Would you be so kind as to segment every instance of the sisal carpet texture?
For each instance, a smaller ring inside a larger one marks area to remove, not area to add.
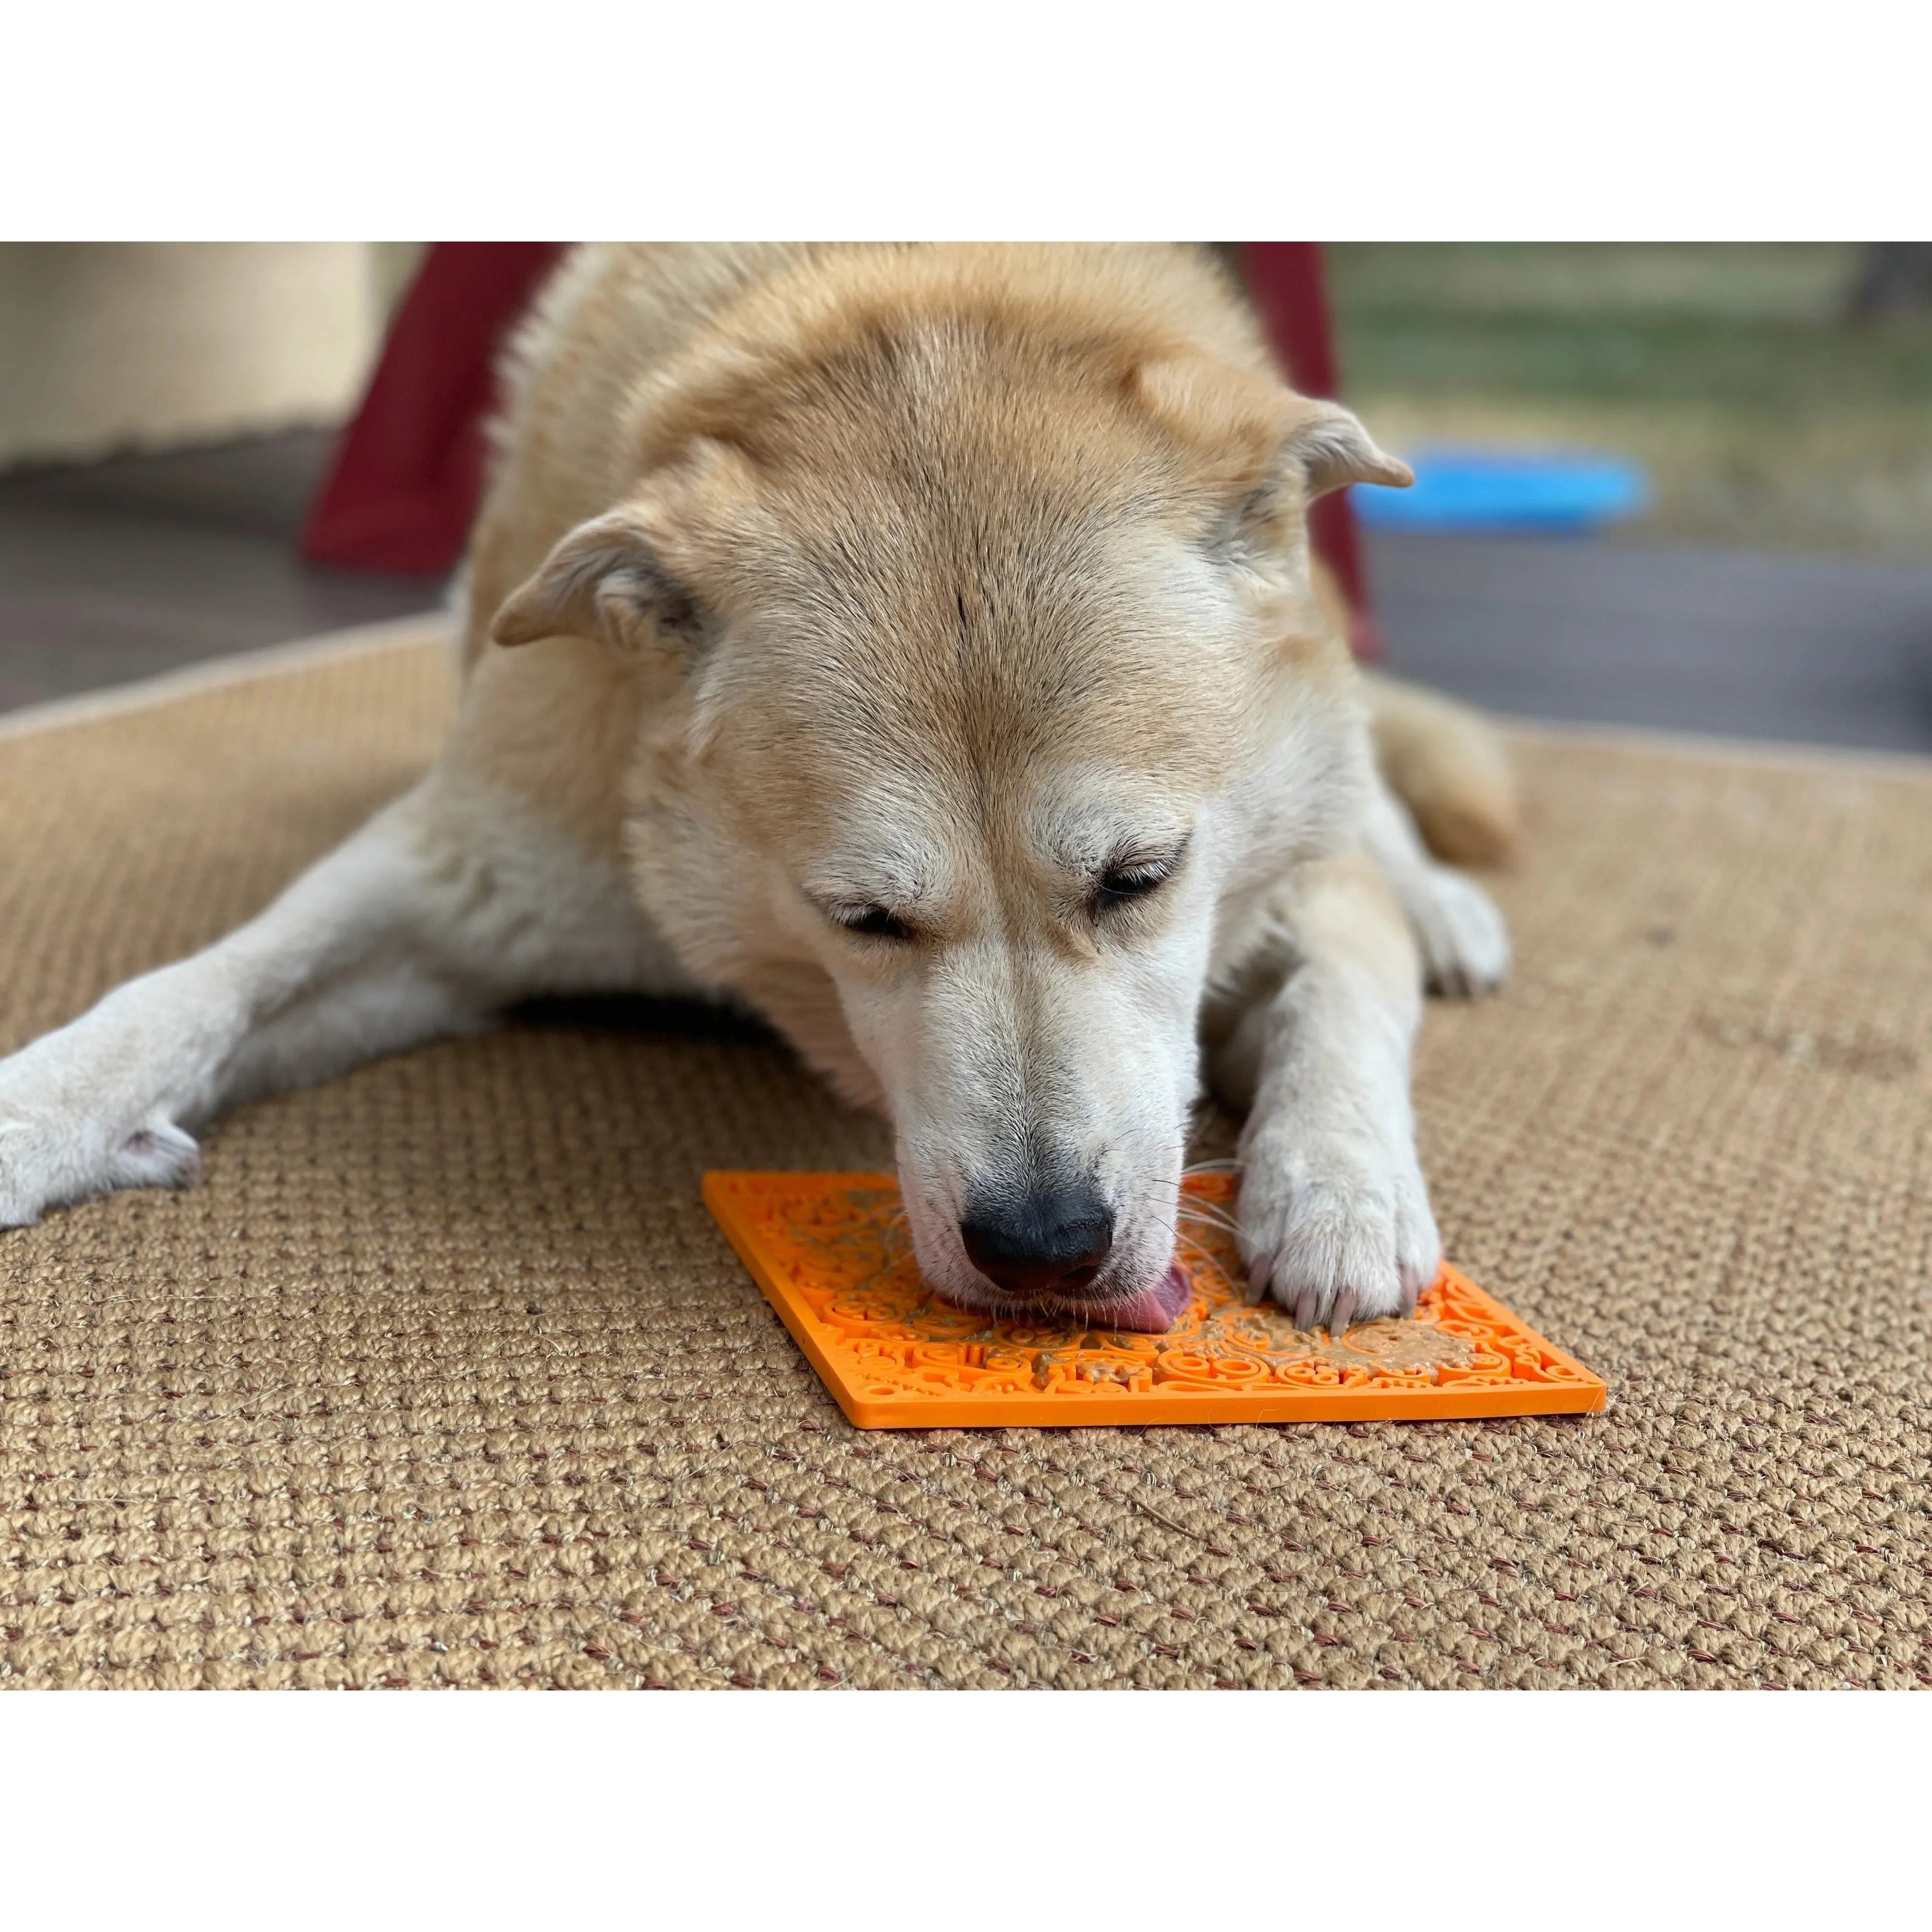
[[[1932,1208],[1932,1004],[1925,997],[1932,771],[1521,736],[1536,839],[1527,870],[1502,885],[1521,968],[1500,1000],[1430,1012],[1418,1073],[1424,1152],[1452,1256],[1610,1384],[1601,1418],[1429,1424],[860,1434],[843,1421],[699,1204],[704,1168],[868,1166],[888,1157],[882,1129],[839,1108],[774,1044],[718,1021],[569,1012],[401,1058],[232,1118],[206,1135],[204,1185],[97,1202],[0,1238],[0,1679],[15,1686],[1909,1686],[1932,1678],[1926,1391]],[[0,1049],[67,1018],[118,980],[220,935],[424,765],[449,702],[445,656],[427,634],[370,652],[0,738]]]

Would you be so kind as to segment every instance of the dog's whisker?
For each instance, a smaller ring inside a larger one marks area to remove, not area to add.
[[[1247,1232],[1244,1224],[1234,1215],[1204,1210],[1198,1205],[1183,1206],[1179,1211],[1180,1219],[1194,1220],[1202,1224],[1216,1227],[1238,1237],[1245,1236]]]

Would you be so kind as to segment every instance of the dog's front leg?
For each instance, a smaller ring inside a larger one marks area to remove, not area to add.
[[[206,950],[124,985],[71,1024],[0,1063],[0,1226],[31,1225],[45,1209],[122,1187],[182,1184],[197,1172],[200,1154],[189,1130],[232,1102],[328,1078],[374,1056],[480,1024],[509,1001],[539,992],[652,988],[668,964],[613,865],[592,858],[518,805],[436,774],[310,869],[257,918]]]
[[[1408,922],[1383,877],[1364,853],[1309,866],[1283,907],[1287,971],[1242,1015],[1210,1062],[1216,1090],[1235,1106],[1252,1102],[1239,1147],[1244,1175],[1238,1213],[1252,1285],[1271,1292],[1304,1329],[1409,1310],[1438,1270],[1441,1246],[1416,1156],[1409,1093],[1410,1051],[1421,1006],[1420,960]]]

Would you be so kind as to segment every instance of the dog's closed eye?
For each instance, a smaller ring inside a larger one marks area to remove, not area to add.
[[[912,928],[883,906],[873,902],[860,904],[842,904],[827,908],[827,916],[842,929],[864,936],[897,942],[908,942],[916,936]]]
[[[1096,911],[1105,911],[1130,900],[1145,896],[1164,883],[1168,875],[1165,869],[1114,868],[1103,874],[1094,888],[1093,902]]]
[[[1185,842],[1178,849],[1157,856],[1136,856],[1114,860],[1103,869],[1095,883],[1090,902],[1096,916],[1153,893],[1174,875],[1185,855]]]

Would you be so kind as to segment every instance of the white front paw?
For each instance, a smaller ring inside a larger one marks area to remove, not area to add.
[[[200,1176],[200,1152],[194,1139],[142,1096],[117,1091],[112,1079],[90,1078],[85,1061],[57,1034],[0,1065],[0,1228],[32,1226],[46,1210],[124,1187],[185,1185]]]
[[[1414,1312],[1418,1297],[1436,1278],[1442,1248],[1426,1188],[1412,1152],[1343,1135],[1274,1133],[1257,1135],[1246,1151],[1238,1214],[1251,1287],[1256,1294],[1271,1293],[1304,1331],[1324,1327],[1339,1334],[1353,1322]]]
[[[1473,880],[1450,867],[1431,864],[1405,881],[1400,895],[1422,952],[1427,980],[1432,990],[1454,997],[1478,998],[1498,988],[1508,976],[1511,958],[1508,928],[1502,914],[1486,892]]]

